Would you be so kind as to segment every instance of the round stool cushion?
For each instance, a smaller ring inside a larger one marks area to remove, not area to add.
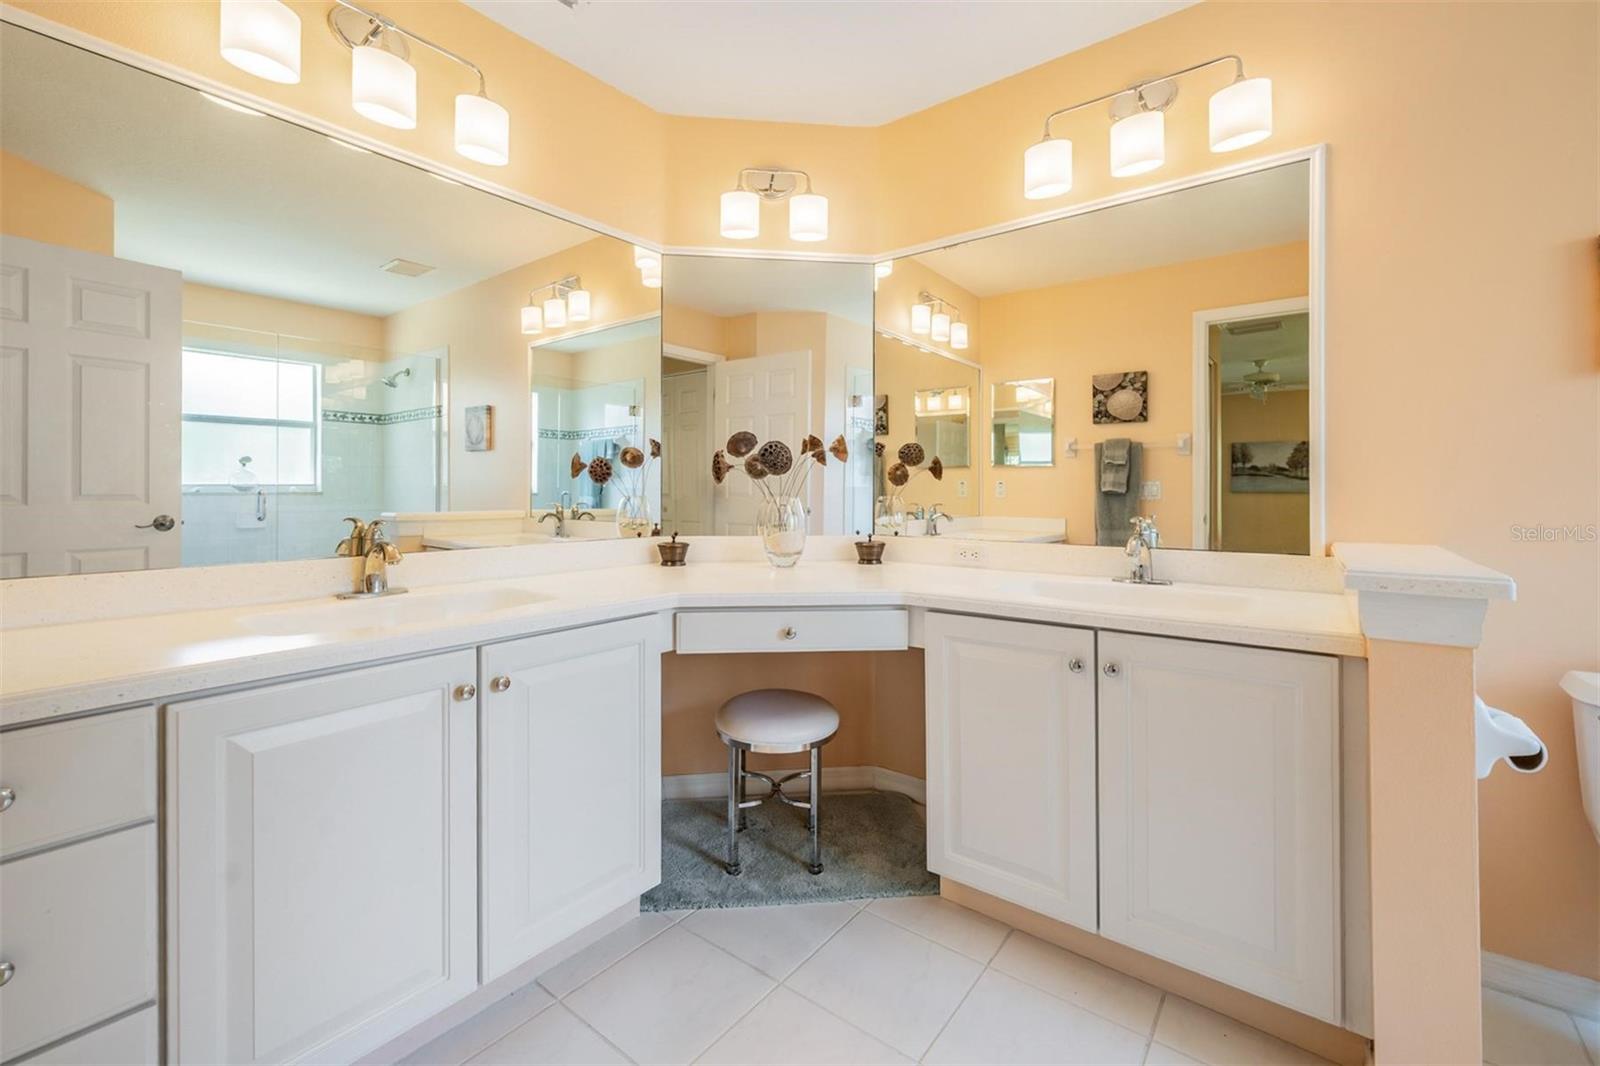
[[[715,719],[716,728],[724,739],[743,745],[756,752],[777,753],[802,751],[829,738],[838,730],[839,714],[828,701],[813,694],[789,689],[764,689],[743,693],[727,701],[719,710]]]

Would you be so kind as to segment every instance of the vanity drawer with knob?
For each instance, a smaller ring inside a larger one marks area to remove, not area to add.
[[[679,611],[677,615],[676,650],[681,654],[906,650],[909,645],[908,613],[902,608],[808,609]]]
[[[0,734],[0,859],[154,818],[157,810],[157,756],[156,717],[154,707],[139,708],[15,729]]]
[[[0,1060],[7,1060],[153,1001],[157,994],[158,941],[156,827],[146,824],[0,864]]]

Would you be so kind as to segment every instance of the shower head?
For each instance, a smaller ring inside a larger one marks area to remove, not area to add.
[[[382,384],[392,389],[397,388],[399,381],[410,377],[412,372],[408,366],[390,375],[380,378]]]

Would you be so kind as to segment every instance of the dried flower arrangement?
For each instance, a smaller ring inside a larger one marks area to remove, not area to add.
[[[624,495],[629,498],[640,497],[644,491],[650,468],[661,457],[662,450],[660,442],[654,439],[648,439],[648,453],[635,446],[624,447],[618,457],[623,470],[619,471],[611,461],[604,457],[597,457],[587,463],[575,452],[570,462],[570,474],[575,479],[586,473],[594,485],[602,488],[615,478]]]
[[[825,450],[820,438],[812,434],[799,443],[799,459],[786,443],[775,440],[760,444],[754,433],[742,431],[731,435],[723,449],[716,450],[712,459],[712,475],[715,483],[721,485],[730,472],[740,468],[771,499],[792,498],[804,493],[812,468],[825,465],[829,454],[842,463],[848,460],[848,450],[843,435],[838,436]],[[732,460],[744,460],[738,465]]]
[[[897,454],[897,461],[888,467],[885,477],[891,487],[889,495],[892,499],[900,499],[907,485],[918,475],[924,473],[930,474],[934,479],[942,481],[943,465],[938,456],[928,457],[923,446],[915,442],[908,442],[900,447]],[[881,449],[877,454],[882,455]]]

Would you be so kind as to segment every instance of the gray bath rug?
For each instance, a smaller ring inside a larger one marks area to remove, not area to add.
[[[916,804],[902,794],[885,792],[824,793],[821,801],[823,874],[808,874],[809,839],[804,811],[772,801],[747,811],[748,828],[738,835],[742,873],[734,877],[723,872],[726,849],[726,802],[720,799],[664,801],[663,806],[662,883],[640,898],[642,911],[758,906],[896,896],[937,895],[940,879],[926,869],[925,824]]]

